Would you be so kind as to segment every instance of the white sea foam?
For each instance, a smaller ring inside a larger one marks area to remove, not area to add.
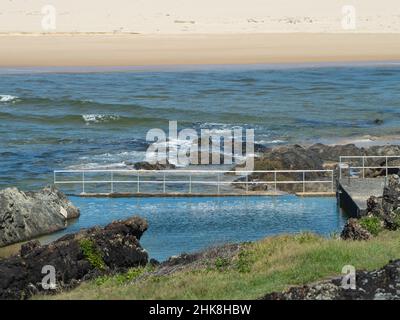
[[[103,123],[112,121],[120,119],[120,116],[116,115],[94,114],[84,114],[86,115],[82,115],[83,120],[87,123],[85,124],[99,123]]]
[[[19,98],[17,96],[7,95],[0,95],[0,102],[11,102],[16,100],[17,99]]]
[[[280,144],[287,143],[287,141],[278,139],[274,139],[276,140],[262,140],[256,141],[256,143],[261,144]]]
[[[120,169],[126,169],[127,167],[125,163],[111,163],[107,164],[91,163],[86,163],[84,164],[72,165],[67,167],[66,169],[69,170],[101,170]]]

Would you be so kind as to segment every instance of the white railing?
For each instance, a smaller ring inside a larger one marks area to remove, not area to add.
[[[278,185],[287,184],[301,184],[303,192],[306,192],[306,186],[312,184],[327,184],[330,191],[334,192],[334,177],[333,170],[265,170],[243,171],[213,170],[117,170],[54,170],[54,185],[77,185],[81,186],[81,193],[85,195],[88,186],[96,184],[105,184],[109,185],[109,193],[115,193],[117,185],[125,185],[129,184],[136,185],[134,193],[141,193],[143,185],[161,185],[162,189],[161,193],[167,193],[167,186],[172,185],[188,186],[187,192],[192,193],[193,185],[202,185],[215,186],[219,195],[223,186],[238,185],[244,185],[245,192],[249,192],[249,185],[272,185],[275,192],[278,192]],[[270,180],[258,181],[249,180],[249,175],[259,173],[272,176]],[[284,174],[295,174],[301,177],[297,180],[284,180]],[[88,178],[93,175],[106,175],[106,178],[98,179]],[[318,176],[312,180],[309,176],[313,174]],[[65,176],[72,176],[72,179],[65,179]],[[207,180],[198,180],[202,176]],[[148,180],[149,176],[157,179]],[[214,178],[206,177],[211,174]],[[179,180],[170,179],[173,177]],[[238,178],[243,179],[238,182]]]
[[[388,176],[389,169],[400,169],[400,165],[394,166],[389,165],[389,161],[396,159],[400,160],[400,156],[340,156],[339,169],[339,178],[342,179],[342,171],[348,171],[348,175],[350,178],[355,171],[361,171],[361,176],[364,180],[365,174],[366,169],[380,169],[385,170],[385,176]],[[383,165],[375,165],[381,158]],[[367,162],[371,162],[372,159],[374,163],[372,165]],[[354,162],[357,162],[357,164],[353,165]]]

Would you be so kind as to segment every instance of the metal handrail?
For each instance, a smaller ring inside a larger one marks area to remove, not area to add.
[[[365,169],[385,169],[385,175],[387,178],[389,169],[400,169],[400,166],[391,166],[387,163],[389,159],[400,159],[400,154],[399,156],[379,155],[363,155],[359,156],[339,156],[339,178],[342,179],[342,169],[348,169],[350,178],[350,172],[352,169],[361,170],[363,180],[365,177]],[[365,159],[378,159],[380,158],[385,160],[385,165],[376,166],[370,165],[365,165]],[[357,159],[362,161],[362,166],[357,165],[353,166],[347,162],[342,161],[346,159],[351,159],[349,160]],[[346,167],[342,165],[346,163]]]
[[[189,194],[192,190],[192,185],[196,184],[205,185],[217,185],[219,195],[220,191],[220,186],[225,185],[245,185],[248,192],[248,185],[274,184],[274,190],[277,191],[277,185],[284,184],[302,184],[304,193],[307,185],[315,183],[327,183],[331,184],[331,190],[333,193],[334,183],[334,177],[333,170],[252,170],[240,170],[236,171],[228,170],[189,170],[185,169],[169,170],[146,170],[114,169],[82,170],[54,170],[54,184],[63,184],[67,185],[78,184],[82,185],[82,193],[85,193],[85,186],[89,184],[110,184],[111,193],[114,193],[114,188],[115,184],[122,184],[133,183],[137,184],[137,193],[140,193],[140,184],[163,184],[163,193],[166,193],[166,184],[189,184]],[[268,181],[249,181],[247,176],[251,173],[258,173],[273,174],[273,179]],[[246,181],[221,181],[221,173],[227,174],[232,173],[245,175]],[[302,180],[277,180],[277,173],[302,173]],[[209,181],[193,180],[192,177],[197,174],[209,174],[207,175],[217,174],[218,181],[213,180]],[[328,180],[315,180],[306,179],[306,173],[321,173],[330,175]],[[81,174],[81,180],[57,180],[57,174]],[[135,180],[117,180],[113,178],[115,173],[127,173],[138,176]],[[93,180],[87,179],[87,174],[92,174],[95,173],[108,173],[111,179]],[[188,180],[167,180],[167,174],[174,174],[178,176],[184,174],[188,174]],[[146,174],[162,174],[162,180],[141,180],[140,177],[144,177]]]

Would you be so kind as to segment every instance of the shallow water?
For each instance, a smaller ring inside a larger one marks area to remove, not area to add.
[[[55,239],[66,233],[75,232],[82,228],[86,228],[95,225],[105,225],[114,220],[127,218],[133,215],[138,215],[145,218],[149,224],[149,228],[142,237],[141,244],[149,253],[151,257],[160,260],[164,260],[170,256],[179,254],[183,252],[191,252],[211,246],[231,242],[253,241],[271,235],[283,233],[295,233],[303,231],[310,231],[327,236],[340,230],[344,223],[345,217],[337,208],[336,199],[319,197],[302,198],[291,195],[271,197],[187,198],[131,198],[105,199],[72,197],[72,202],[81,209],[81,217],[75,221],[65,230],[41,239],[45,243]]]
[[[145,139],[146,132],[153,127],[167,129],[169,120],[178,120],[179,129],[186,128],[230,128],[237,126],[255,129],[255,141],[268,145],[293,142],[318,141],[326,139],[356,136],[367,134],[379,136],[400,134],[400,66],[391,64],[387,65],[331,66],[274,68],[270,66],[211,68],[192,70],[181,70],[155,71],[149,70],[118,72],[74,73],[32,73],[0,71],[0,188],[16,185],[25,189],[37,188],[52,182],[52,170],[85,165],[91,167],[115,165],[142,160],[147,146]],[[381,119],[385,122],[381,126],[374,123],[374,119]]]

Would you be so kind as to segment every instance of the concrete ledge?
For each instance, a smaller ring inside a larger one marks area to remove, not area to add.
[[[336,193],[334,192],[300,192],[295,194],[298,196],[301,197],[335,197],[336,195]]]
[[[100,198],[132,198],[136,197],[140,198],[149,197],[182,197],[186,198],[195,197],[226,197],[249,196],[280,196],[288,194],[284,192],[250,192],[245,193],[226,193],[216,194],[208,193],[210,194],[204,193],[93,193],[69,194],[69,196],[87,197]]]

